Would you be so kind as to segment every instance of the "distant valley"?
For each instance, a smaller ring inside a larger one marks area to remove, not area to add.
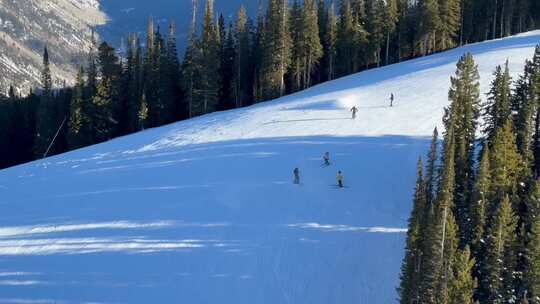
[[[73,84],[78,64],[82,64],[91,45],[92,28],[96,28],[96,39],[108,41],[120,50],[128,34],[134,32],[145,36],[148,17],[152,17],[161,28],[165,28],[171,20],[176,24],[179,49],[181,54],[186,44],[187,33],[189,29],[192,0],[156,0],[152,1],[130,0],[54,0],[47,1],[36,0],[1,0],[0,8],[0,92],[6,93],[10,86],[14,86],[18,94],[25,95],[32,89],[39,87],[43,47],[47,44],[51,58],[54,86],[59,87]],[[244,4],[252,15],[256,14],[259,0],[221,0],[215,2],[216,12],[223,13],[227,21],[232,21],[239,7]],[[205,0],[199,0],[199,16],[202,15]]]

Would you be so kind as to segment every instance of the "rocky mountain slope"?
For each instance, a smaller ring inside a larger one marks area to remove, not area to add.
[[[107,16],[101,11],[97,0],[0,0],[0,91],[5,92],[10,85],[14,85],[19,93],[26,93],[32,88],[38,86],[40,81],[41,55],[45,44],[49,48],[55,85],[73,84],[76,67],[91,46],[92,27],[106,23]]]

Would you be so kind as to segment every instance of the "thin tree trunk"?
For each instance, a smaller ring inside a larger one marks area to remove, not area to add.
[[[191,66],[190,71],[190,95],[188,103],[188,114],[189,118],[192,118],[193,116],[192,110],[193,102],[193,93],[194,89],[193,76],[193,70]]]
[[[402,57],[401,42],[401,31],[399,31],[398,36],[398,62],[401,62]]]
[[[501,0],[502,7],[501,9],[500,26],[500,36],[501,38],[505,36],[504,33],[504,27],[505,9],[505,1],[503,0]]]
[[[389,52],[390,36],[390,32],[388,29],[386,39],[386,46],[385,61],[385,65],[388,65],[389,63]]]
[[[422,56],[426,56],[428,52],[429,35],[430,34],[426,34],[424,38],[424,43],[422,47],[423,48],[422,52]]]
[[[495,0],[494,5],[494,12],[493,10],[494,15],[493,19],[492,34],[492,39],[495,39],[496,37],[496,33],[497,15],[497,0]]]
[[[444,258],[444,246],[445,240],[446,226],[447,212],[447,208],[446,206],[444,210],[443,221],[442,233],[441,250],[441,262]]]
[[[236,89],[236,107],[238,108],[241,106],[240,101],[241,97],[240,96],[241,71],[242,53],[240,49],[238,52],[237,72]]]
[[[465,10],[466,0],[465,0],[461,2],[461,9],[460,26],[460,40],[459,45],[462,46],[463,44],[463,38],[464,32],[463,34],[464,28],[464,14]]]
[[[332,52],[330,50],[329,59],[329,65],[328,76],[328,80],[333,80],[334,75],[334,69],[333,65],[334,65],[333,61],[334,61]]]
[[[308,58],[308,62],[307,77],[306,88],[310,87],[311,83],[311,76],[312,68],[312,64],[311,53]]]
[[[534,169],[535,177],[539,177],[540,175],[540,170],[539,166],[540,162],[539,158],[540,158],[539,152],[540,148],[540,107],[538,107],[536,111],[535,124],[535,129],[533,153],[534,157]]]
[[[281,46],[282,50],[280,66],[280,97],[284,95],[285,91],[285,83],[284,79],[285,69],[285,62],[284,64],[285,56],[285,47],[284,42],[282,37],[282,41]],[[282,35],[286,35],[289,33],[285,33],[285,23],[287,22],[286,17],[287,1],[283,0],[283,4],[282,9],[283,9],[282,20],[282,29],[281,33]]]

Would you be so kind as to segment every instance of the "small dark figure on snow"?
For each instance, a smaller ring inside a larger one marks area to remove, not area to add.
[[[339,188],[343,188],[344,186],[344,182],[343,184],[344,178],[344,177],[341,171],[338,171],[337,176],[337,180]]]
[[[394,94],[392,93],[391,92],[390,99],[390,107],[393,107],[394,98]]]
[[[329,152],[325,152],[324,157],[323,155],[324,165],[326,166],[330,166],[330,156]]]
[[[293,171],[294,178],[293,183],[295,184],[299,184],[300,182],[300,173],[298,168],[295,168]]]
[[[356,117],[356,113],[358,112],[358,108],[355,106],[353,106],[350,111],[352,112],[352,119],[354,120]]]

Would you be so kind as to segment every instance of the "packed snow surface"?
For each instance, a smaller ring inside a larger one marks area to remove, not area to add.
[[[494,68],[508,59],[512,75],[516,76],[540,39],[539,31],[505,39],[471,45],[446,52],[345,77],[284,98],[243,109],[213,114],[132,135],[95,146],[0,172],[0,303],[341,303],[387,304],[396,302],[396,293],[418,157],[426,154],[432,129],[439,125],[447,99],[450,77],[460,56],[466,52],[474,53],[482,78],[482,93],[487,92]],[[338,169],[344,172],[346,189],[338,189],[335,184]],[[301,184],[294,186],[292,172],[295,167],[300,168]],[[322,154],[327,151],[331,154],[331,166],[323,167]],[[355,104],[359,109],[357,120],[352,120],[349,109]],[[390,92],[396,96],[394,107],[389,107]]]

